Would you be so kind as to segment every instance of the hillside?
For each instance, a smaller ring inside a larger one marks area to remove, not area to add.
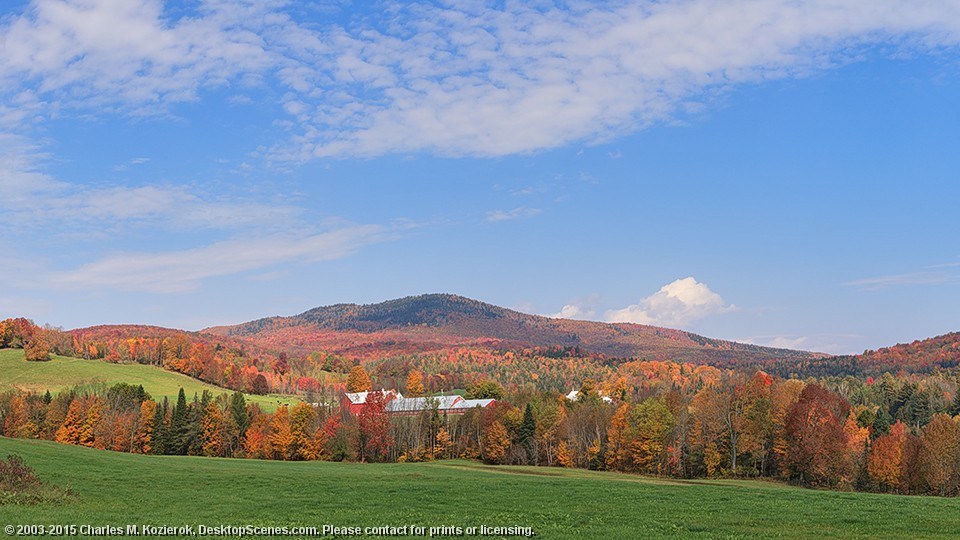
[[[719,365],[754,365],[780,361],[800,361],[826,357],[816,353],[763,347],[707,338],[684,331],[627,323],[612,324],[588,321],[558,319],[526,314],[459,296],[446,294],[430,294],[369,305],[343,304],[316,308],[294,316],[265,318],[237,325],[208,328],[201,332],[227,338],[239,338],[270,347],[303,353],[319,350],[361,358],[434,351],[449,347],[487,347],[494,348],[565,347],[612,357],[635,357],[653,360],[668,360]]]
[[[845,355],[826,358],[805,360],[788,365],[775,366],[769,371],[786,376],[792,373],[800,373],[810,376],[821,376],[854,374],[859,375],[878,375],[885,372],[930,373],[939,370],[953,369],[960,365],[960,331],[939,336],[867,351],[858,355]]]
[[[59,356],[54,356],[49,362],[25,362],[23,350],[3,349],[0,353],[0,392],[13,389],[42,393],[47,390],[53,393],[80,385],[103,383],[109,386],[120,382],[135,385],[141,385],[155,400],[161,400],[165,397],[174,402],[181,387],[189,397],[201,393],[205,390],[217,395],[230,392],[229,390],[202,382],[188,376],[164,370],[160,367],[137,364],[119,364]],[[276,410],[278,400],[291,403],[290,397],[246,395],[247,402],[257,403],[266,410]]]
[[[574,469],[491,466],[462,461],[404,464],[369,464],[314,462],[287,462],[125,454],[39,441],[0,438],[0,456],[19,453],[44,481],[76,493],[68,501],[23,505],[0,505],[0,522],[7,524],[79,525],[86,524],[195,526],[204,525],[299,527],[328,525],[363,527],[388,526],[530,526],[539,538],[953,538],[960,527],[960,516],[954,499],[834,492],[804,489],[773,482],[742,480],[672,480]],[[442,538],[463,537],[455,534],[436,534]],[[247,534],[246,538],[277,538]],[[498,538],[519,536],[491,535]]]

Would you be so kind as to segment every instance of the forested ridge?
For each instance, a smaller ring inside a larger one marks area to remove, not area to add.
[[[526,314],[459,296],[446,294],[429,294],[369,305],[345,304],[316,308],[292,317],[272,317],[232,326],[208,328],[202,333],[253,340],[260,344],[303,354],[317,350],[369,359],[395,355],[438,351],[454,347],[484,347],[496,349],[517,349],[541,347],[576,347],[597,355],[731,365],[742,365],[787,359],[815,359],[826,355],[785,349],[777,349],[708,338],[680,330],[626,323],[615,324],[553,318]]]

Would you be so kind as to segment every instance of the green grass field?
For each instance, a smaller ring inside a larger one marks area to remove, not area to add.
[[[68,501],[27,506],[0,506],[0,526],[24,524],[155,525],[358,526],[530,526],[540,538],[956,538],[960,533],[960,501],[953,499],[816,491],[757,481],[685,481],[663,480],[618,474],[549,468],[495,467],[460,460],[417,464],[298,463],[121,454],[47,442],[0,438],[0,456],[18,452],[44,480],[77,493]]]
[[[183,387],[188,399],[207,390],[216,395],[231,391],[190,378],[185,375],[164,370],[158,367],[138,364],[113,364],[98,360],[87,360],[57,356],[48,362],[28,362],[24,360],[23,351],[18,349],[1,349],[0,354],[0,391],[16,388],[26,391],[43,392],[50,389],[51,393],[78,385],[100,382],[110,385],[122,382],[134,385],[142,385],[158,402],[165,396],[175,403],[179,388]],[[297,400],[286,396],[269,395],[265,396],[247,395],[248,402],[259,403],[265,410],[272,411],[276,409],[278,401],[293,403]]]

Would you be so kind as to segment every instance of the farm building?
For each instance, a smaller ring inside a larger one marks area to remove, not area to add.
[[[412,416],[431,409],[436,403],[438,411],[443,414],[463,414],[476,407],[485,408],[495,401],[494,399],[465,399],[461,396],[456,395],[429,397],[405,398],[398,392],[391,390],[381,390],[387,401],[385,409],[388,414],[399,416]],[[348,408],[352,414],[359,414],[371,392],[345,393],[341,405]]]
[[[365,392],[346,393],[341,401],[341,407],[345,407],[349,408],[350,412],[354,414],[358,414],[362,408],[371,392]],[[392,390],[389,391],[382,389],[378,392],[385,394],[387,402],[397,398],[403,398],[402,394]]]
[[[417,415],[423,411],[432,409],[435,402],[439,413],[446,414],[463,414],[476,407],[485,408],[496,400],[490,399],[466,399],[458,395],[410,398],[401,397],[390,400],[386,406],[387,413],[392,415],[403,416]]]
[[[579,398],[579,390],[573,389],[565,396],[568,400],[576,402]],[[601,398],[604,403],[612,403],[613,399],[611,397],[604,395],[599,389],[597,393]]]

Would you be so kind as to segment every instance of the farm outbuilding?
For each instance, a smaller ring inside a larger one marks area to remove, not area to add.
[[[391,390],[381,390],[387,401],[385,409],[389,415],[402,416],[410,416],[419,414],[436,406],[438,412],[445,414],[462,414],[477,407],[484,408],[493,403],[495,399],[466,399],[459,395],[448,395],[428,397],[405,398],[398,392]],[[371,392],[345,393],[342,402],[342,406],[348,408],[352,414],[359,414],[367,400]]]

